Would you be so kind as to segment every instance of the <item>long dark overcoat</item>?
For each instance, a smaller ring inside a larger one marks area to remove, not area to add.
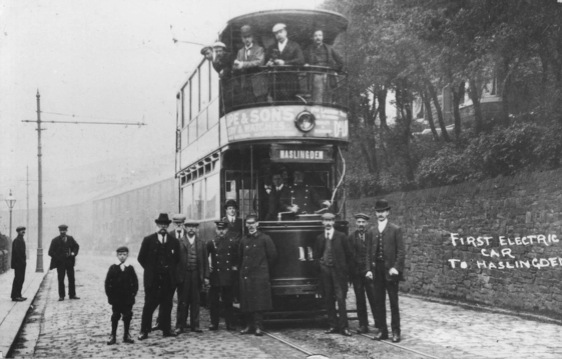
[[[22,235],[18,235],[14,240],[12,244],[12,250],[11,269],[24,269],[25,271],[26,265],[26,245],[24,239]]]
[[[194,241],[195,247],[197,264],[199,275],[199,286],[201,286],[205,278],[209,278],[209,264],[206,244],[197,234]],[[177,283],[183,283],[188,274],[187,270],[188,264],[188,247],[189,243],[186,234],[179,241],[179,261],[176,268],[176,277]]]
[[[250,312],[263,311],[272,309],[271,285],[270,280],[270,272],[277,257],[277,251],[271,237],[259,231],[254,234],[247,234],[241,239],[239,250],[241,260],[240,277],[240,307],[243,312]]]
[[[234,268],[239,266],[238,254],[239,248],[239,239],[235,236],[229,236],[228,233],[225,237],[221,238],[217,236],[214,240],[207,243],[207,248],[211,258],[211,264],[212,270],[209,277],[211,286],[232,286],[235,282],[235,277],[233,277],[239,273]]]
[[[108,298],[109,304],[118,306],[123,305],[133,305],[135,302],[135,297],[138,291],[138,279],[135,270],[131,265],[127,265],[123,271],[118,264],[112,264],[109,269],[105,281],[105,292]]]
[[[156,272],[158,256],[159,242],[157,233],[153,233],[143,239],[137,260],[140,263],[144,270],[143,282],[145,290],[151,288],[157,284],[158,276]],[[166,237],[165,250],[166,262],[168,266],[167,270],[172,287],[175,287],[176,283],[176,268],[180,258],[179,255],[179,242],[173,235],[167,235]]]
[[[72,236],[66,236],[67,240],[67,247],[66,247],[62,237],[59,235],[52,240],[49,249],[48,254],[51,258],[50,266],[50,270],[61,267],[73,267],[75,264],[75,258],[78,254],[79,250],[79,245]],[[75,255],[69,255],[69,252],[73,252]]]
[[[368,243],[367,252],[367,256],[365,272],[370,271],[375,259],[377,246],[379,242],[379,235],[381,235],[383,243],[383,255],[385,267],[385,277],[387,281],[403,281],[404,279],[405,247],[405,243],[403,239],[402,231],[400,227],[392,223],[388,222],[382,233],[379,233],[378,227],[375,225],[372,231],[373,235],[373,240]],[[399,275],[395,276],[391,276],[388,271],[393,267],[398,270]]]

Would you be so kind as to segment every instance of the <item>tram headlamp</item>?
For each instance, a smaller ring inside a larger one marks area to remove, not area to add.
[[[311,112],[307,111],[303,111],[296,116],[295,121],[295,126],[301,131],[306,133],[307,132],[311,131],[315,126],[315,117]]]

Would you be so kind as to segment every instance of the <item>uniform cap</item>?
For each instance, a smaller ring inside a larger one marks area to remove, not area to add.
[[[67,230],[68,228],[68,226],[64,224],[62,224],[58,226],[59,230]]]
[[[246,218],[246,222],[250,220],[254,221],[258,221],[258,217],[257,214],[253,213],[249,214]]]
[[[218,229],[224,229],[228,228],[228,223],[226,221],[218,220],[220,221],[215,221],[216,227]]]
[[[124,246],[121,246],[117,248],[116,252],[118,253],[123,252],[127,252],[128,254],[129,250],[128,247]]]
[[[369,216],[363,213],[358,213],[353,216],[357,219],[363,219],[368,221],[370,218]]]
[[[286,25],[282,23],[277,23],[279,24],[274,25],[272,29],[272,32],[275,33],[281,30],[286,29]]]
[[[327,212],[322,215],[322,219],[325,220],[333,220],[335,219],[335,215],[332,213]]]

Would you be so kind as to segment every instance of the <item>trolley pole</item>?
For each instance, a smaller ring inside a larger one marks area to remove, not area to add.
[[[55,123],[84,124],[122,125],[134,125],[143,126],[147,124],[140,122],[136,123],[128,122],[106,122],[86,121],[82,122],[76,121],[41,121],[40,98],[39,90],[37,90],[36,99],[37,97],[37,120],[35,121],[24,120],[21,122],[33,122],[37,123],[38,141],[38,155],[37,153],[38,161],[38,238],[37,257],[36,272],[44,272],[43,267],[43,250],[42,246],[43,226],[43,202],[42,179],[42,157],[41,134],[42,129],[41,126],[42,122]]]

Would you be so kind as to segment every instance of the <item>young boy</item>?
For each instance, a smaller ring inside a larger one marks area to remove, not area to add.
[[[129,263],[125,263],[128,257],[129,251],[127,247],[123,246],[116,250],[118,259],[120,263],[111,265],[108,271],[105,282],[105,292],[108,297],[108,301],[112,308],[113,313],[111,317],[112,326],[111,335],[106,345],[112,345],[116,343],[116,333],[119,320],[123,315],[124,331],[123,341],[126,343],[135,343],[129,333],[130,324],[132,317],[132,307],[135,302],[135,297],[138,290],[138,279],[134,269]]]

